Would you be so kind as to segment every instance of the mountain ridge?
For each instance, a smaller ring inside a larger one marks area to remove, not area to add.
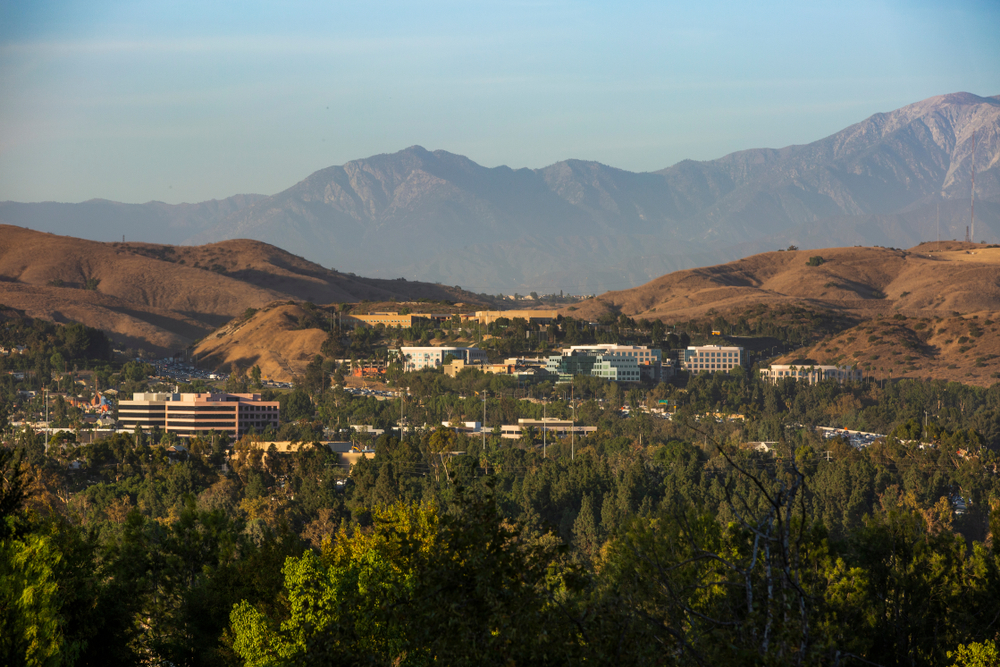
[[[967,218],[952,202],[968,202],[972,130],[977,131],[977,202],[1000,202],[1000,98],[953,92],[875,115],[809,144],[739,151],[711,161],[683,160],[659,171],[635,173],[586,160],[568,159],[537,169],[481,166],[465,156],[416,146],[322,169],[279,193],[265,197],[249,195],[213,216],[202,209],[184,226],[178,223],[166,231],[187,231],[184,243],[208,243],[245,236],[279,246],[329,267],[384,278],[403,276],[465,286],[477,292],[520,291],[595,293],[623,286],[635,286],[664,273],[693,266],[728,261],[748,253],[789,245],[826,247],[850,238],[863,245],[887,244],[905,247],[936,236],[937,205],[941,204],[944,237],[963,238]],[[977,206],[977,238],[1000,238],[1000,219],[997,207]],[[10,222],[7,203],[0,205],[0,221]]]

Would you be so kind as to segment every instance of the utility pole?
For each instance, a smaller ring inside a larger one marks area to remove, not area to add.
[[[547,458],[547,452],[546,448],[547,442],[546,414],[546,405],[547,404],[543,403],[543,422],[542,426],[543,432],[543,458]]]
[[[401,386],[400,391],[400,407],[401,411],[400,426],[400,441],[401,443],[403,438],[404,408],[404,404],[405,396],[403,392],[403,388]]]
[[[486,417],[486,392],[484,389],[483,396],[483,420],[481,425],[482,439],[482,448],[484,455],[486,450],[485,447],[485,439]]]
[[[571,461],[575,460],[575,385],[571,385],[571,395],[572,417],[571,440]]]

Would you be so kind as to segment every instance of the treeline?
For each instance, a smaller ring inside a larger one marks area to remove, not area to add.
[[[327,360],[326,371],[332,374],[336,369],[331,360],[344,358],[390,361],[386,350],[406,345],[480,345],[495,362],[511,356],[545,354],[571,345],[606,344],[633,344],[672,349],[684,348],[691,344],[724,341],[728,337],[753,337],[786,347],[805,345],[853,326],[857,322],[838,314],[792,306],[771,307],[761,304],[735,318],[716,315],[689,321],[666,324],[660,320],[636,319],[622,313],[606,312],[594,322],[561,315],[550,323],[531,323],[522,318],[500,317],[487,325],[461,321],[458,316],[442,322],[416,322],[413,327],[395,328],[382,326],[352,328],[341,326],[338,313],[351,313],[351,304],[325,310],[307,302],[298,324],[299,328],[318,328],[328,333],[319,353]]]
[[[517,440],[463,436],[436,423],[481,420],[484,392],[489,425],[527,416],[574,414],[559,385],[533,388],[548,404],[520,400],[518,387],[495,375],[412,373],[405,405],[328,389],[284,393],[282,436],[302,435],[303,447],[290,453],[210,434],[186,442],[187,452],[168,451],[169,435],[138,432],[75,448],[26,431],[7,435],[2,454],[0,593],[0,649],[4,664],[131,664],[145,662],[199,665],[363,664],[708,664],[909,665],[978,664],[959,657],[996,650],[995,600],[1000,598],[1000,556],[995,549],[998,433],[994,422],[1000,390],[943,383],[769,385],[741,374],[696,376],[683,388],[661,384],[649,391],[581,380],[576,389],[576,419],[599,428],[589,437],[559,440],[525,429]],[[374,459],[362,459],[349,474],[335,453],[308,444],[334,423],[397,424],[401,407],[408,430],[373,439]],[[862,427],[892,435],[864,449],[821,438],[809,427],[816,424]],[[672,421],[639,409],[663,398],[678,406]],[[83,471],[67,470],[71,459],[84,461]],[[769,440],[766,452],[745,445]],[[714,416],[740,412],[744,420]]]
[[[71,371],[75,367],[86,369],[94,365],[103,365],[112,359],[112,343],[104,332],[76,323],[61,325],[46,321],[22,317],[3,317],[0,329],[0,347],[10,350],[19,347],[26,348],[23,353],[15,352],[0,356],[0,371],[32,371],[39,377],[47,378],[49,373]]]

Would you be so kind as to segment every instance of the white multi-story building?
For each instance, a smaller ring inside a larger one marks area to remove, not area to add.
[[[427,368],[437,368],[442,366],[446,356],[450,355],[466,364],[479,363],[486,363],[488,359],[485,352],[477,348],[453,347],[401,347],[399,352],[403,355],[404,365],[404,371],[408,372],[421,370]]]
[[[682,369],[693,373],[716,372],[728,372],[732,369],[743,365],[744,355],[742,347],[726,347],[714,345],[692,346],[685,349],[679,359]]]
[[[774,365],[760,371],[761,377],[773,383],[786,378],[790,378],[807,381],[811,384],[830,379],[841,382],[846,381],[859,381],[863,379],[863,373],[860,369],[843,366],[821,365]]]

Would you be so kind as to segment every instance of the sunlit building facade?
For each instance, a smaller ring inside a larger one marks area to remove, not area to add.
[[[181,437],[190,437],[211,431],[228,433],[232,438],[238,438],[251,431],[261,432],[269,426],[279,427],[279,403],[275,401],[261,401],[261,394],[193,393],[135,393],[132,400],[120,400],[118,408],[118,420],[120,428],[133,429],[139,425],[145,432],[156,428],[176,434]]]

